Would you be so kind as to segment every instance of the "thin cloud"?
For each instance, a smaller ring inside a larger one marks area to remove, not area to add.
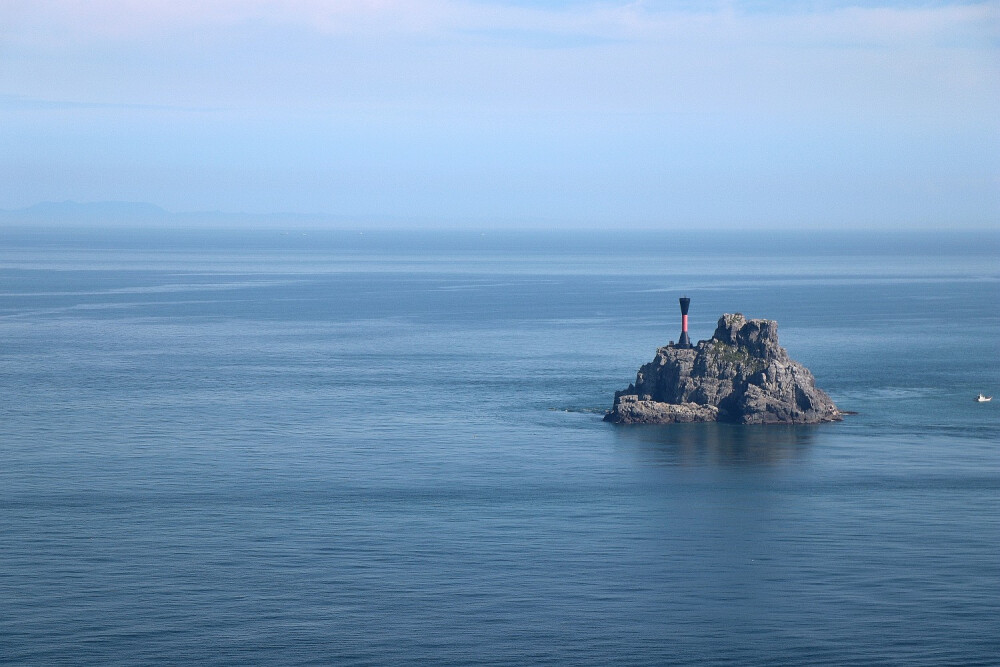
[[[909,106],[942,109],[950,98],[976,114],[989,105],[982,92],[1000,80],[996,58],[997,22],[989,4],[859,7],[828,6],[818,11],[762,11],[748,12],[738,3],[631,2],[556,5],[448,0],[221,0],[196,2],[189,0],[56,0],[35,4],[16,0],[0,7],[0,55],[8,64],[0,72],[0,92],[32,99],[124,104],[140,107],[349,108],[360,106],[391,108],[610,109],[629,112],[709,112],[723,108],[786,109],[793,113],[805,109]]]
[[[969,38],[989,41],[997,39],[997,12],[993,4],[943,5],[914,7],[886,6],[837,6],[806,12],[800,10],[759,12],[742,11],[737,3],[587,3],[552,7],[494,2],[466,2],[452,0],[204,0],[52,0],[44,3],[15,0],[0,7],[0,31],[6,44],[124,40],[170,35],[176,32],[237,26],[293,26],[329,35],[354,33],[432,35],[508,32],[586,36],[592,39],[663,39],[683,36],[716,38],[779,39],[796,43],[819,41],[899,43],[965,34]]]

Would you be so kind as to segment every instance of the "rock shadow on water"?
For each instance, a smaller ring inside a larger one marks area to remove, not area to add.
[[[658,464],[676,466],[772,466],[799,460],[807,455],[815,439],[818,426],[797,424],[773,425],[764,428],[717,422],[662,425],[644,425],[614,429],[616,439],[622,445],[650,456]]]

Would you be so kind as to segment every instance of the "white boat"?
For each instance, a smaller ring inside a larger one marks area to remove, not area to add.
[[[988,402],[992,400],[992,396],[986,397],[988,396],[985,396],[981,393],[979,393],[977,397],[977,402]]]

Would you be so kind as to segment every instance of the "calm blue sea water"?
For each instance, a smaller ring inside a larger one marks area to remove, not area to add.
[[[1000,402],[976,404],[977,391],[1000,394],[1000,258],[996,236],[767,237],[585,234],[5,231],[0,234],[0,658],[3,664],[690,664],[968,665],[1000,663]],[[690,295],[692,337],[708,338],[723,311],[777,319],[782,342],[851,417],[843,423],[806,427],[616,427],[600,421],[612,398],[679,328],[678,295]]]

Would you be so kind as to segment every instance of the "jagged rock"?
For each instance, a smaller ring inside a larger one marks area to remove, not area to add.
[[[777,322],[759,319],[748,320],[738,313],[722,315],[711,340],[700,341],[694,348],[662,347],[657,350],[656,358],[639,369],[635,383],[616,393],[612,410],[605,416],[605,420],[617,423],[666,423],[704,421],[723,421],[747,424],[776,423],[813,423],[842,420],[842,414],[830,398],[817,387],[810,371],[790,358],[778,342]]]

